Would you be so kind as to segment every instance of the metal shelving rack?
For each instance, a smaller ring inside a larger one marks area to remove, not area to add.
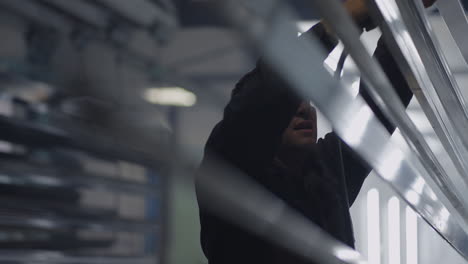
[[[0,140],[3,144],[11,147],[0,155],[0,232],[1,262],[22,263],[26,262],[47,263],[160,263],[163,255],[166,209],[166,179],[160,176],[167,172],[164,161],[151,159],[150,155],[104,138],[87,134],[86,126],[79,130],[71,131],[43,122],[2,115],[0,119]]]

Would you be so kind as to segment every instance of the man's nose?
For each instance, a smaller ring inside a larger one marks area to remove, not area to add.
[[[315,108],[306,103],[302,103],[299,108],[298,111],[298,115],[305,119],[311,120],[314,119],[315,114],[316,112]]]

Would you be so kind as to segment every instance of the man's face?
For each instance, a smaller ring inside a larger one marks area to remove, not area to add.
[[[317,116],[315,108],[308,103],[302,102],[296,112],[282,136],[282,143],[283,147],[289,148],[308,149],[316,143],[317,139]]]

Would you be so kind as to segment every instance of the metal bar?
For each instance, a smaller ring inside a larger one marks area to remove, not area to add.
[[[55,231],[72,231],[81,229],[85,229],[99,231],[123,231],[143,233],[154,232],[158,231],[158,225],[150,222],[126,220],[111,220],[113,221],[83,219],[67,217],[30,215],[22,213],[6,212],[1,212],[0,217],[0,227],[16,227]]]
[[[466,258],[468,257],[468,238],[464,228],[440,201],[433,191],[426,183],[422,176],[427,174],[422,165],[415,166],[412,159],[389,139],[390,135],[377,120],[371,110],[360,96],[354,99],[351,93],[347,90],[324,69],[322,61],[316,58],[324,58],[320,44],[314,39],[298,42],[293,39],[290,32],[295,32],[295,26],[290,22],[295,20],[285,7],[272,6],[275,2],[270,0],[267,7],[266,2],[251,4],[243,2],[226,0],[226,14],[252,42],[257,51],[261,53],[277,73],[281,75],[287,81],[301,94],[311,99],[332,124],[336,133],[366,161],[371,165],[379,176],[386,182],[429,224],[461,254]],[[255,5],[260,8],[255,10]]]
[[[117,178],[110,178],[91,174],[87,172],[81,172],[60,167],[48,168],[43,166],[33,165],[31,163],[11,160],[0,161],[0,182],[8,182],[12,184],[18,183],[20,185],[42,187],[53,187],[92,188],[98,188],[113,191],[130,193],[136,195],[149,195],[153,196],[158,195],[159,186],[149,183],[139,183]]]
[[[413,15],[416,13],[420,15],[415,17],[421,20],[420,25],[427,30],[420,30],[423,34],[429,46],[437,56],[433,56],[433,61],[437,62],[435,64],[442,73],[441,74],[449,89],[447,91],[443,90],[440,86],[436,86],[438,94],[444,102],[449,102],[452,104],[444,105],[450,110],[450,114],[456,114],[457,116],[452,118],[461,117],[462,122],[459,121],[455,123],[461,123],[457,129],[465,129],[460,132],[464,136],[463,138],[468,149],[468,136],[466,132],[468,127],[468,106],[463,99],[463,94],[451,71],[444,55],[436,38],[422,6],[421,2],[415,2],[414,0],[409,2],[409,9],[411,9]],[[465,48],[467,42],[460,39],[459,44]],[[459,12],[464,10],[460,4],[459,8],[460,8]],[[466,15],[464,21],[466,30]]]
[[[406,113],[405,108],[384,72],[378,63],[367,53],[365,48],[359,38],[360,33],[349,16],[345,12],[341,7],[341,3],[334,1],[329,1],[325,2],[318,0],[313,2],[317,8],[324,16],[345,45],[345,48],[353,58],[360,70],[363,78],[365,80],[371,96],[383,111],[388,119],[398,126],[408,144],[409,148],[417,154],[416,157],[412,155],[407,156],[412,160],[419,159],[426,170],[429,177],[424,178],[434,187],[439,188],[444,196],[447,197],[446,204],[449,202],[454,209],[448,208],[451,213],[458,216],[459,220],[468,228],[468,207],[456,186],[438,160],[425,140],[423,135],[419,131],[416,126]],[[462,175],[466,171],[460,171]]]
[[[465,10],[460,0],[445,0],[443,1],[439,1],[436,3],[437,7],[440,12],[450,31],[452,36],[456,43],[464,59],[465,63],[468,62],[468,20],[466,15]]]
[[[107,256],[76,256],[68,255],[64,253],[55,251],[49,251],[33,250],[35,251],[0,250],[0,262],[11,263],[42,263],[46,264],[50,263],[59,264],[109,264],[126,264],[130,263],[141,264],[158,264],[158,257],[154,256],[141,256],[129,257]]]
[[[9,141],[20,144],[24,144],[39,147],[64,147],[86,151],[95,155],[103,157],[107,159],[111,159],[131,161],[152,168],[159,168],[164,167],[164,161],[154,158],[154,154],[147,153],[132,149],[119,143],[108,139],[100,138],[99,139],[89,134],[85,134],[84,131],[74,131],[73,133],[61,129],[38,123],[22,121],[0,116],[0,138]]]
[[[411,30],[407,28],[403,21],[401,14],[395,1],[378,1],[370,1],[372,10],[371,13],[379,23],[383,32],[383,36],[400,67],[405,74],[410,87],[420,103],[435,131],[459,172],[458,181],[465,184],[455,184],[454,188],[458,189],[458,193],[464,193],[466,188],[463,188],[467,181],[466,177],[468,170],[468,151],[463,142],[462,137],[466,137],[466,134],[460,134],[455,127],[455,120],[451,120],[450,113],[443,105],[449,103],[449,101],[442,102],[437,92],[436,86],[444,85],[439,79],[433,83],[430,78],[437,78],[430,75],[438,75],[437,69],[432,65],[423,64],[423,56],[428,64],[429,57],[436,57],[435,51],[429,52],[420,32],[425,29],[418,29],[414,27]],[[420,38],[419,44],[412,40],[416,38]],[[457,178],[454,174],[451,180],[456,182]],[[431,74],[427,69],[432,68]],[[448,93],[448,87],[444,93]]]
[[[0,201],[0,207],[4,211],[9,210],[36,212],[39,214],[58,214],[82,218],[86,217],[91,218],[111,221],[118,220],[116,216],[118,214],[116,208],[93,208],[81,206],[77,203],[65,202],[58,199],[54,200],[41,198],[35,197],[23,197],[19,198],[18,195],[12,194],[8,195],[2,194]],[[55,190],[49,190],[52,192]]]
[[[430,79],[434,85],[435,93],[426,92],[432,98],[437,96],[442,103],[442,106],[446,111],[455,131],[450,131],[452,134],[457,131],[461,138],[466,150],[468,147],[468,120],[468,111],[466,106],[462,99],[462,93],[450,70],[441,50],[435,38],[420,1],[406,1],[396,0],[401,16],[415,44],[422,63],[427,70]],[[424,93],[426,87],[422,87]]]

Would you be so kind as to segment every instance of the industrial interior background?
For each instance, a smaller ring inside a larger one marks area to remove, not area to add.
[[[77,161],[82,170],[133,183],[152,184],[156,195],[154,200],[138,197],[142,193],[124,194],[107,190],[104,183],[98,181],[89,188],[79,188],[79,207],[112,211],[113,218],[132,219],[136,230],[121,230],[117,223],[116,230],[99,230],[103,234],[89,233],[88,237],[96,236],[96,250],[83,249],[84,255],[102,251],[109,255],[124,256],[152,252],[157,249],[157,257],[170,264],[207,263],[200,248],[198,210],[191,177],[202,156],[205,142],[212,128],[222,118],[222,111],[236,82],[255,65],[256,58],[247,50],[246,45],[228,25],[210,1],[195,0],[0,0],[0,115],[31,121],[25,124],[45,124],[54,127],[66,127],[72,135],[79,134],[90,144],[72,143],[72,151],[58,148],[47,154],[41,147],[48,139],[35,133],[22,135],[12,130],[0,143],[0,151],[6,156],[18,156],[44,164],[67,160],[70,164],[64,173],[74,170]],[[396,194],[372,174],[367,180],[352,210],[358,250],[367,258],[369,232],[380,233],[382,264],[386,258],[390,225],[388,221],[388,203]],[[401,225],[397,226],[402,241],[400,245],[403,262],[408,264],[465,263],[463,259],[421,219],[412,216],[402,201],[397,209],[401,214]],[[434,30],[461,87],[468,86],[468,71],[436,7],[427,11]],[[160,87],[181,87],[193,93],[185,106],[163,105],[164,102],[152,102],[148,90]],[[418,104],[414,100],[407,111],[433,145],[437,155],[443,160],[446,156]],[[310,9],[306,0],[289,1],[302,18],[298,23],[298,32],[313,24],[317,17]],[[133,156],[127,161],[119,155],[110,162],[106,157],[115,152],[144,154],[157,169],[153,171],[137,164],[140,160]],[[359,74],[352,61],[347,60],[342,78],[351,84],[359,81]],[[362,37],[370,52],[374,49],[380,33],[376,29]],[[366,199],[368,195],[379,195],[380,203],[370,211],[370,206]],[[319,137],[329,131],[327,122],[321,117],[319,125]],[[334,52],[326,62],[332,68],[336,63],[340,53]],[[155,233],[156,241],[144,237],[139,232],[147,232],[146,228]],[[167,159],[172,154],[187,157],[187,162]],[[0,243],[8,240],[6,228],[0,229]],[[149,223],[156,223],[156,231],[141,221],[152,214]],[[99,152],[103,149],[104,154],[95,156],[82,153],[90,150]],[[0,225],[9,226],[6,218],[0,216]],[[418,227],[416,232],[405,229],[411,224]],[[85,229],[79,237],[87,237]],[[9,185],[1,178],[0,185]],[[0,170],[0,176],[8,173]],[[42,229],[35,226],[32,230]]]

